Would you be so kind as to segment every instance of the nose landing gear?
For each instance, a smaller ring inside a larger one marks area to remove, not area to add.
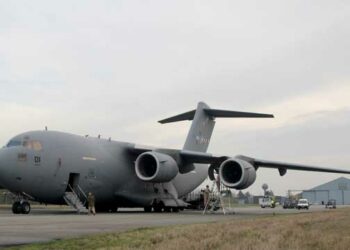
[[[26,201],[17,201],[13,203],[12,208],[12,212],[15,214],[29,214],[31,210],[30,203]]]

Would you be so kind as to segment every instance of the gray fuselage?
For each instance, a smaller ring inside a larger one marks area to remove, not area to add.
[[[74,180],[85,193],[94,192],[97,204],[109,205],[118,207],[139,206],[149,206],[159,195],[158,189],[162,189],[163,183],[148,183],[141,180],[135,174],[135,156],[128,150],[135,145],[133,144],[96,138],[84,137],[66,133],[51,131],[34,131],[21,134],[11,139],[7,146],[0,150],[0,185],[14,193],[25,194],[37,201],[49,204],[64,204],[63,196],[73,175]],[[195,165],[195,170],[185,174],[178,174],[169,184],[175,187],[179,198],[192,191],[202,183],[207,176],[208,165]]]

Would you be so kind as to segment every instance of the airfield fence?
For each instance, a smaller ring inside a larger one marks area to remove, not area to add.
[[[4,190],[0,189],[0,205],[12,205],[16,198],[14,194],[13,194],[7,190]],[[41,204],[39,203],[34,201],[30,201],[30,202],[32,205],[35,204]]]
[[[10,192],[9,192],[5,190],[0,190],[0,204],[12,204],[13,202],[13,197]]]

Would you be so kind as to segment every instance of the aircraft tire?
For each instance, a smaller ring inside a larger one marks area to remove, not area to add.
[[[163,212],[163,209],[164,207],[162,203],[160,203],[158,204],[153,206],[153,211],[157,213],[159,213]]]
[[[152,212],[152,207],[151,206],[147,206],[145,207],[144,208],[144,212],[148,213]]]
[[[175,207],[173,207],[172,210],[172,212],[177,213],[179,212],[179,208]]]
[[[21,206],[20,202],[17,201],[13,203],[12,208],[12,212],[15,214],[20,214],[21,212]]]
[[[172,209],[169,207],[164,207],[164,212],[169,213],[170,213]]]
[[[119,212],[118,211],[118,207],[114,207],[110,209],[110,212],[115,213]]]
[[[153,211],[157,213],[159,213],[163,212],[163,210],[165,207],[164,203],[161,201],[157,202],[154,202],[153,205]]]
[[[21,212],[23,214],[29,214],[31,210],[31,207],[29,203],[27,202],[22,202],[24,203],[20,204]]]
[[[155,206],[153,209],[153,211],[157,213],[161,213],[162,212],[162,208],[158,206]]]

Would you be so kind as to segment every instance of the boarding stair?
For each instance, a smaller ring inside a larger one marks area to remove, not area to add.
[[[210,192],[207,203],[204,208],[203,213],[204,214],[208,212],[213,213],[221,209],[224,215],[225,214],[233,214],[235,213],[233,209],[233,202],[231,190],[223,185],[220,181],[221,180],[218,176],[216,179],[212,181],[212,187],[210,188]]]
[[[77,186],[74,190],[69,184],[68,188],[63,197],[65,201],[69,206],[77,211],[77,213],[88,213],[88,210],[85,205],[87,200],[87,198],[85,194],[79,186]]]

